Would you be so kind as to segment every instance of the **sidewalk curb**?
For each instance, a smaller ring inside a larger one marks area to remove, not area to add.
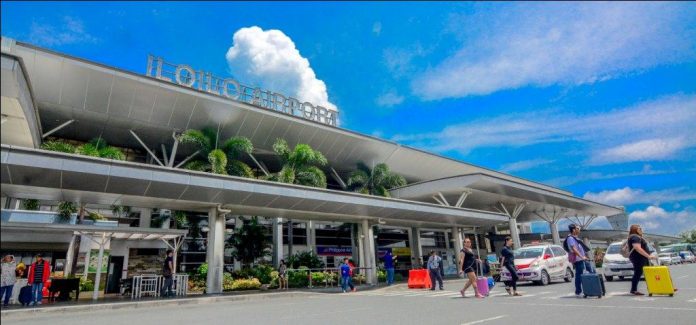
[[[49,307],[31,308],[22,308],[10,310],[4,310],[0,312],[2,318],[17,316],[36,316],[51,313],[91,311],[95,309],[106,310],[131,309],[140,308],[148,308],[166,306],[189,305],[203,304],[221,302],[242,301],[265,300],[279,298],[289,298],[302,296],[304,297],[318,294],[315,292],[285,292],[257,294],[208,296],[191,298],[168,299],[106,303],[97,303],[93,304]]]

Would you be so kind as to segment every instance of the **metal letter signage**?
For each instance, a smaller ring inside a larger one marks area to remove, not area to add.
[[[231,78],[220,79],[209,72],[197,71],[187,65],[177,65],[165,62],[162,58],[149,55],[146,75],[152,77],[226,98],[239,101],[313,121],[332,126],[337,126],[338,112],[307,102],[301,102],[297,99],[256,87],[246,86]]]

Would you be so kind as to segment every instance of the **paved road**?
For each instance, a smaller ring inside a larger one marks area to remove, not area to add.
[[[607,282],[608,295],[602,299],[590,298],[577,300],[572,293],[572,284],[560,282],[545,286],[524,285],[519,288],[524,297],[509,297],[500,286],[496,287],[487,299],[463,298],[457,292],[464,282],[460,280],[446,282],[446,291],[410,290],[401,285],[377,290],[343,294],[315,294],[302,298],[279,298],[260,301],[228,302],[142,309],[98,310],[87,313],[64,313],[17,318],[13,316],[12,323],[51,325],[96,324],[253,324],[401,324],[468,324],[516,324],[615,324],[696,324],[696,264],[673,266],[671,272],[679,291],[674,297],[635,297],[627,295],[631,281]],[[645,283],[641,282],[641,290],[645,292]]]

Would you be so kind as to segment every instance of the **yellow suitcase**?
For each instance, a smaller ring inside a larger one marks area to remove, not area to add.
[[[654,294],[665,295],[669,295],[670,297],[674,295],[674,289],[672,281],[669,270],[668,266],[645,266],[643,270],[649,296],[652,296]]]

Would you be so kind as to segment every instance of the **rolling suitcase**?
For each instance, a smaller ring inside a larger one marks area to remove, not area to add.
[[[652,296],[653,294],[666,295],[673,296],[675,292],[674,289],[669,270],[668,266],[644,266],[643,269],[648,292],[649,296]]]
[[[28,285],[21,288],[18,296],[18,300],[20,304],[24,305],[28,305],[32,302],[32,298],[31,285]]]
[[[605,295],[605,290],[603,280],[601,275],[594,273],[590,273],[588,274],[582,274],[581,279],[583,293],[585,299],[589,296],[594,296],[600,298]]]
[[[488,278],[486,277],[479,276],[476,281],[478,290],[480,295],[484,296],[488,296],[489,292]]]

